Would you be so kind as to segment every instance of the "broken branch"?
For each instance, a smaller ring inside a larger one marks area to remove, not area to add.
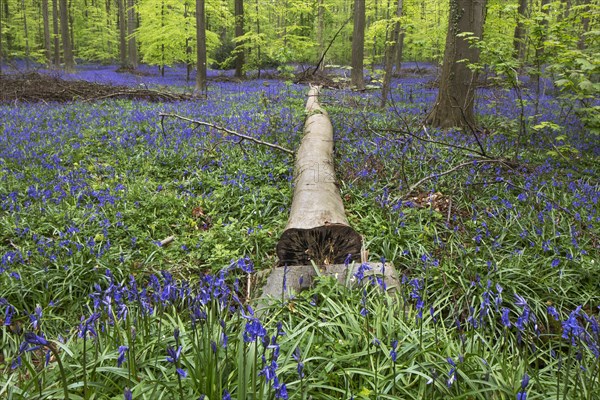
[[[159,115],[161,118],[161,122],[164,117],[170,117],[179,119],[195,124],[199,126],[204,126],[212,128],[229,134],[254,143],[265,146],[282,151],[293,156],[295,155],[293,151],[279,145],[263,141],[247,135],[242,134],[209,122],[201,121],[182,116],[172,113],[160,113]]]

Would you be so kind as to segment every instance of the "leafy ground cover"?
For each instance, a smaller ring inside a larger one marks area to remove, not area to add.
[[[291,399],[552,398],[597,399],[600,386],[598,314],[600,310],[598,139],[584,129],[572,106],[561,101],[552,87],[521,109],[514,93],[495,86],[480,88],[478,109],[484,132],[440,132],[419,125],[435,98],[431,75],[414,75],[395,80],[392,105],[382,110],[375,92],[324,91],[322,102],[331,115],[336,135],[336,167],[349,221],[364,237],[372,259],[393,262],[402,279],[397,291],[386,291],[376,279],[355,277],[363,283],[347,289],[322,278],[314,289],[255,313],[246,285],[256,272],[276,265],[275,244],[285,224],[291,199],[292,161],[285,153],[245,142],[215,129],[198,127],[177,119],[159,117],[159,113],[171,113],[217,124],[294,150],[301,138],[306,87],[279,80],[210,83],[207,99],[164,103],[110,99],[93,103],[0,104],[0,322],[0,398],[126,398]],[[116,84],[176,87],[185,92],[184,70],[168,71],[173,77],[103,73],[89,77],[89,66],[79,77]],[[176,240],[165,246],[160,242],[172,235]],[[518,134],[523,121],[527,130]]]

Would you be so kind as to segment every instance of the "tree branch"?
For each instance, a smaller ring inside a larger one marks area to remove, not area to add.
[[[239,143],[244,140],[247,140],[256,144],[265,146],[282,151],[291,155],[294,156],[294,152],[292,150],[288,149],[276,144],[274,144],[257,139],[251,136],[245,135],[220,126],[212,123],[196,120],[176,114],[172,113],[160,113],[159,115],[161,118],[161,125],[164,117],[170,117],[186,121],[199,126],[204,126],[212,128],[229,134],[237,137],[242,139]]]

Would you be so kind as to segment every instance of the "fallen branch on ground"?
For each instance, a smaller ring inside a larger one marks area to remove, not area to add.
[[[293,151],[279,145],[263,141],[247,135],[242,134],[220,126],[215,124],[203,121],[196,120],[176,114],[172,113],[160,113],[159,115],[161,118],[161,126],[163,126],[163,135],[164,133],[164,126],[163,124],[164,118],[169,117],[175,118],[189,122],[195,124],[199,126],[204,126],[212,128],[229,134],[241,138],[243,142],[243,140],[247,140],[256,144],[263,145],[275,149],[282,151],[293,156],[295,155]],[[240,141],[238,144],[242,142]]]

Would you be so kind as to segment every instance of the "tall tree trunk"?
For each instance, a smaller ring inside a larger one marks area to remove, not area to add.
[[[260,36],[261,30],[260,23],[259,4],[259,0],[255,1],[256,23],[256,27],[257,35]],[[257,67],[258,71],[257,78],[260,79],[261,73],[262,62],[261,57],[261,49],[260,42],[257,46]]]
[[[184,4],[185,33],[185,43],[186,75],[186,83],[189,83],[190,78],[193,64],[191,58],[192,52],[190,32],[189,6],[189,4],[187,1]]]
[[[60,47],[59,24],[58,0],[52,0],[53,37],[54,54],[53,61],[56,68],[60,68]]]
[[[583,0],[580,2],[583,7],[583,14],[581,19],[582,31],[578,41],[578,49],[583,50],[586,48],[585,35],[589,30],[590,20],[589,12],[590,10],[590,0]]]
[[[550,0],[541,0],[540,8],[544,16],[540,23],[541,24],[540,35],[538,39],[538,43],[536,45],[535,50],[536,63],[540,63],[542,59],[544,52],[544,43],[546,39],[547,35],[548,26],[549,10],[547,6],[550,2]]]
[[[403,60],[403,52],[404,46],[403,46],[405,34],[404,29],[400,25],[400,30],[398,35],[398,39],[396,44],[395,57],[396,57],[395,62],[395,74],[399,76],[401,72],[401,68]]]
[[[525,42],[526,38],[525,21],[528,5],[528,0],[519,0],[519,4],[517,17],[517,21],[514,32],[514,36],[513,43],[515,55],[521,61],[525,61],[525,51],[526,47]]]
[[[3,72],[2,70],[2,66],[4,61],[3,54],[3,34],[2,29],[3,11],[4,11],[2,5],[0,5],[0,74],[1,76]]]
[[[69,24],[68,9],[67,0],[60,0],[60,18],[61,34],[63,46],[63,53],[65,68],[65,70],[70,71],[74,70],[74,63],[70,33],[69,28]]]
[[[318,0],[317,17],[317,38],[318,52],[319,50],[318,57],[318,61],[322,58],[325,50],[324,35],[324,0]],[[323,70],[325,64],[324,59],[319,65],[319,69]]]
[[[22,9],[23,17],[23,24],[25,43],[25,55],[26,69],[29,70],[30,57],[29,38],[28,32],[27,15],[26,11],[25,2],[24,0],[21,0]]]
[[[48,0],[42,0],[42,6],[43,28],[44,45],[46,62],[49,67],[52,63],[51,44],[51,37],[49,21],[49,11]]]
[[[127,48],[127,43],[126,39],[127,33],[126,16],[125,9],[124,0],[117,0],[118,25],[119,27],[119,44],[120,66],[122,68],[129,68]]]
[[[136,25],[136,21],[135,0],[127,0],[127,22],[128,44],[129,66],[134,69],[138,67],[137,56],[137,45],[135,35]]]
[[[374,76],[375,72],[376,63],[377,51],[377,37],[376,33],[373,37],[372,57],[371,58],[371,72]],[[378,0],[374,0],[374,13],[373,20],[369,22],[369,26],[370,26],[375,22],[378,20]]]
[[[206,39],[206,25],[205,4],[205,0],[196,0],[196,27],[197,49],[197,65],[196,84],[195,91],[198,93],[202,93],[206,92],[207,86],[207,70]]]
[[[364,66],[364,42],[365,20],[365,0],[354,0],[354,23],[352,40],[351,83],[356,89],[361,90],[365,88],[363,72]]]
[[[393,24],[393,27],[391,35],[390,42],[386,44],[385,57],[384,78],[382,88],[382,96],[381,107],[385,106],[390,89],[394,63],[396,60],[396,51],[398,51],[398,42],[400,35],[400,23],[399,19],[401,18],[403,10],[403,0],[398,0],[396,10],[396,20]]]
[[[235,33],[236,40],[244,35],[244,4],[243,0],[234,0]],[[237,47],[235,57],[235,77],[240,78],[244,77],[244,54],[243,43],[236,41],[236,45]]]
[[[467,63],[477,63],[479,59],[479,52],[477,48],[469,46],[469,42],[457,35],[464,32],[471,32],[481,39],[483,30],[485,11],[485,0],[450,0],[450,13],[444,58],[437,99],[427,121],[431,125],[443,128],[458,127],[467,127],[475,125],[474,106],[477,73],[467,67]]]

